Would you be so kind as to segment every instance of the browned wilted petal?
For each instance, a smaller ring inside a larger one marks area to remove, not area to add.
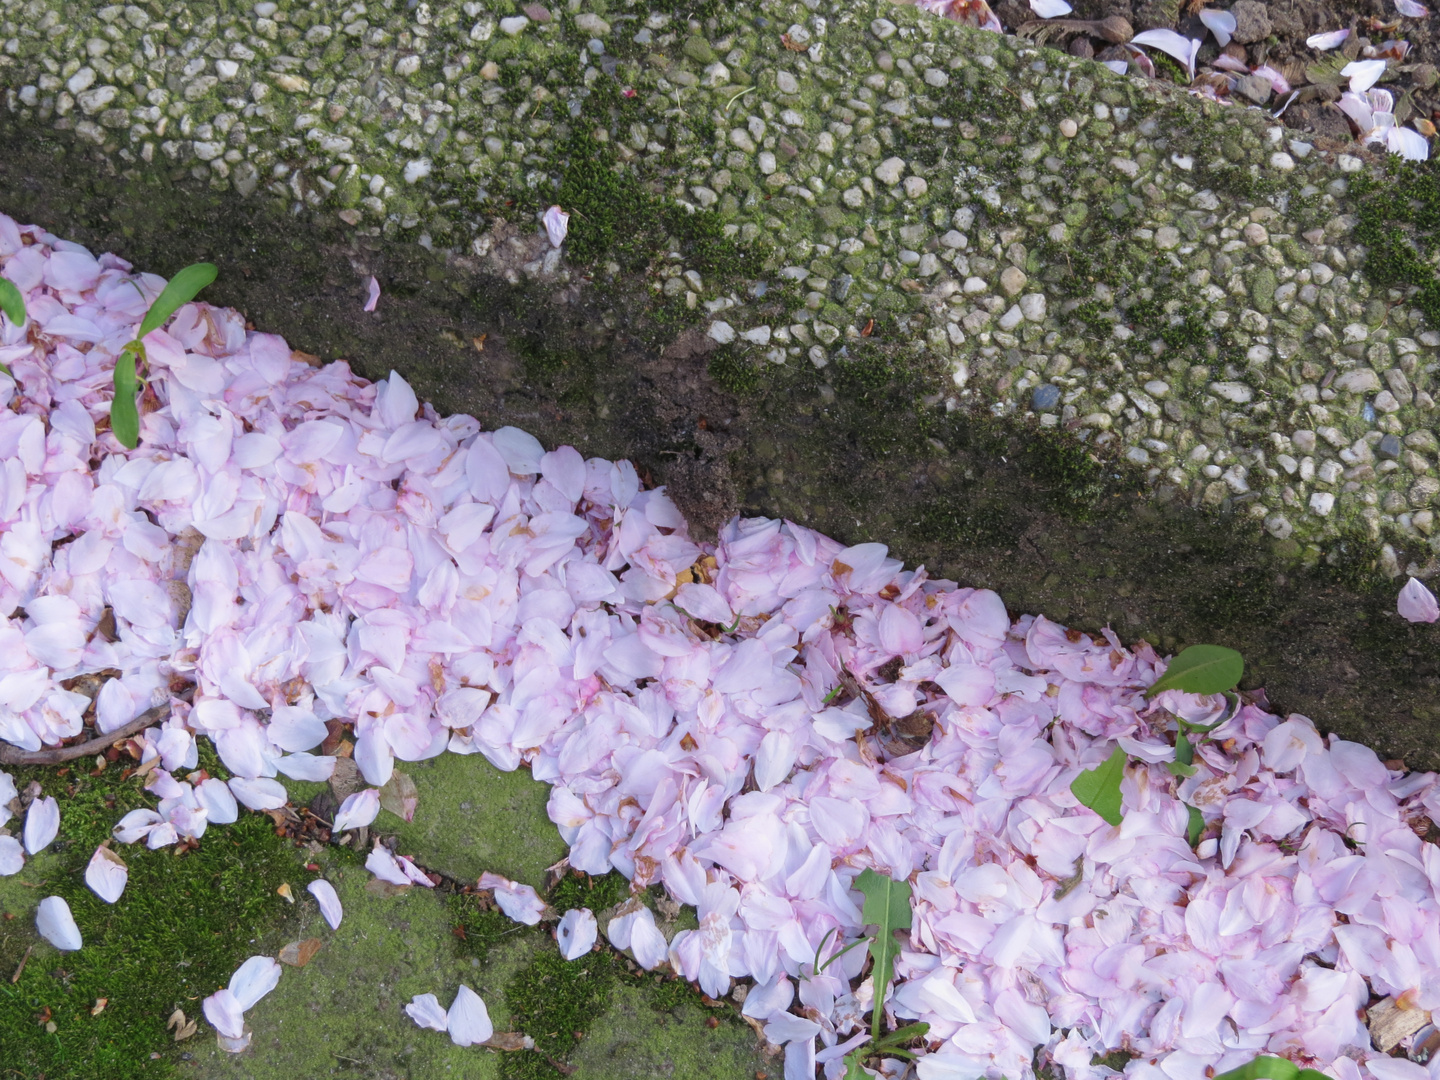
[[[311,938],[286,944],[280,951],[278,958],[281,963],[299,968],[306,966],[324,944],[320,938]]]

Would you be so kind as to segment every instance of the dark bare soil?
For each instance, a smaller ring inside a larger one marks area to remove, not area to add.
[[[1221,97],[1238,105],[1278,110],[1289,95],[1271,92],[1258,102],[1234,85],[1237,74],[1213,67],[1222,50],[1197,15],[1202,8],[1231,11],[1238,20],[1237,37],[1224,51],[1253,69],[1266,64],[1280,72],[1298,95],[1281,116],[1285,125],[1333,150],[1354,141],[1354,126],[1333,104],[1349,82],[1337,73],[1349,61],[1374,56],[1390,42],[1408,42],[1408,51],[1391,68],[1379,86],[1395,95],[1397,123],[1440,119],[1440,39],[1436,17],[1401,18],[1391,0],[1180,0],[1073,0],[1073,19],[1098,20],[1112,15],[1126,19],[1136,33],[1151,29],[1170,29],[1204,42],[1197,58],[1197,80],[1215,86]],[[1091,33],[1049,32],[1047,44],[1101,60],[1130,59],[1125,49]],[[1025,0],[1002,0],[993,7],[1004,26],[1012,31],[1036,19]],[[1310,35],[1348,28],[1351,34],[1341,48],[1322,52],[1305,44]],[[1157,60],[1158,77],[1186,82],[1180,67],[1153,48],[1146,51]]]

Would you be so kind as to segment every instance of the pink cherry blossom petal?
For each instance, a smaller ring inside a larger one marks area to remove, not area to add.
[[[102,846],[97,848],[87,866],[85,877],[86,884],[102,899],[111,904],[117,902],[124,890],[128,877],[128,869],[124,861],[108,847]]]
[[[1399,593],[1397,609],[1402,618],[1413,623],[1417,622],[1432,623],[1440,619],[1440,604],[1432,591],[1424,583],[1411,576]]]

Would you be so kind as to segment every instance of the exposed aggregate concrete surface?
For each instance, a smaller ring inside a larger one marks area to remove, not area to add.
[[[842,365],[871,329],[946,367],[934,399],[1062,429],[1141,470],[1166,496],[1240,509],[1311,561],[1340,536],[1362,534],[1380,543],[1383,568],[1428,572],[1437,480],[1432,394],[1440,335],[1408,301],[1416,288],[1377,290],[1362,277],[1351,185],[1378,165],[1355,146],[1333,153],[1291,138],[1262,111],[1200,105],[1163,84],[1115,76],[1101,66],[888,4],[762,3],[745,8],[654,4],[363,3],[62,5],[33,0],[11,8],[0,29],[5,105],[13,119],[95,143],[123,169],[184,172],[244,199],[271,198],[373,235],[413,239],[516,281],[568,284],[574,271],[514,210],[550,200],[560,183],[555,148],[582,128],[654,192],[688,209],[719,213],[725,236],[764,259],[759,279],[709,280],[678,255],[651,268],[651,289],[686,308],[709,337],[750,365]],[[553,62],[543,80],[506,75]],[[640,107],[591,109],[596,96]]]

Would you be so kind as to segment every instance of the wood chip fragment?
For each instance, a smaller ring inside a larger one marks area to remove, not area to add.
[[[1394,997],[1388,997],[1367,1009],[1367,1022],[1372,1042],[1381,1053],[1388,1053],[1404,1039],[1417,1032],[1430,1021],[1431,1015],[1428,1010],[1412,1007],[1408,1008],[1398,1003]]]

